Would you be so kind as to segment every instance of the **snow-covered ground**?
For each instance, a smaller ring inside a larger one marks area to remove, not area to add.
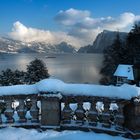
[[[133,97],[135,97],[140,96],[140,88],[135,86],[136,85],[129,85],[125,84],[119,87],[110,85],[110,86],[97,85],[87,84],[76,84],[64,83],[63,81],[56,79],[45,79],[33,85],[20,85],[10,86],[0,87],[0,95],[7,95],[32,94],[37,94],[40,92],[47,92],[58,93],[58,92],[65,95],[84,95],[106,97],[124,99],[129,100]]]
[[[89,132],[73,131],[66,131],[58,132],[50,130],[49,131],[39,132],[36,130],[35,129],[29,130],[21,128],[15,128],[9,127],[11,128],[6,128],[0,129],[0,140],[78,140],[76,139],[83,140],[129,140],[120,136],[112,136],[105,134],[98,134],[93,132]]]

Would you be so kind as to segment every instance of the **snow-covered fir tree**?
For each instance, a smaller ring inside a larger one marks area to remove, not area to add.
[[[14,82],[13,80],[14,84],[14,85],[21,84],[27,84],[25,82],[26,72],[17,70],[15,70],[14,73]]]
[[[113,84],[115,79],[114,80],[113,73],[114,73],[116,69],[119,64],[124,64],[126,60],[126,55],[128,55],[124,52],[127,51],[124,49],[126,49],[124,45],[120,39],[119,32],[116,37],[116,38],[111,46],[110,46],[105,50],[104,51],[104,57],[103,66],[100,72],[103,76],[100,81],[101,84]]]
[[[135,62],[136,57],[139,57],[140,57],[140,22],[139,22],[135,23],[135,24],[131,30],[128,34],[127,41],[126,39],[126,44],[128,55],[128,61],[130,64],[134,64]],[[135,55],[139,54],[138,55],[138,56]],[[140,58],[137,58],[139,59],[140,59]]]
[[[25,72],[17,70],[13,71],[12,70],[8,68],[8,69],[2,71],[0,77],[0,85],[3,86],[8,86],[13,85],[24,84],[25,82],[24,83],[25,79]]]
[[[10,69],[5,69],[7,70],[3,70],[1,73],[0,78],[0,85],[3,86],[13,85],[14,74],[12,70]]]
[[[103,66],[100,72],[103,76],[100,81],[101,84],[112,84],[114,81],[113,73],[114,73],[116,69],[119,64],[125,64],[136,65],[134,64],[139,63],[140,65],[140,22],[137,22],[133,27],[128,34],[126,41],[126,43],[122,44],[121,39],[120,41],[119,32],[118,34],[112,45],[104,51],[104,57]]]
[[[38,59],[36,59],[32,61],[28,64],[30,65],[27,65],[27,68],[26,81],[28,84],[32,84],[37,82],[43,79],[45,79],[49,77],[49,74],[47,68],[42,60]]]

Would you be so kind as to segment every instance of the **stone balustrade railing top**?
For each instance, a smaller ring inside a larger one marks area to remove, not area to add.
[[[100,85],[86,84],[71,84],[65,83],[62,81],[55,79],[46,79],[32,85],[20,85],[10,86],[0,87],[0,95],[16,95],[23,94],[21,95],[30,94],[37,94],[41,92],[51,92],[54,94],[58,93],[59,92],[64,94],[62,95],[85,96],[95,96],[102,97],[115,98],[129,100],[134,97],[136,97],[140,96],[140,88],[135,86],[125,84],[121,86],[111,86],[113,85],[107,86]]]

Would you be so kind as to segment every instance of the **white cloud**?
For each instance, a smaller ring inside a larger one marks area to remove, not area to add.
[[[12,31],[8,34],[14,39],[19,40],[27,42],[38,41],[43,41],[48,43],[55,44],[65,41],[77,47],[83,46],[88,44],[92,44],[98,33],[102,32],[104,29],[109,30],[113,30],[128,31],[128,28],[132,26],[135,21],[140,20],[140,16],[129,12],[123,13],[117,17],[110,17],[112,16],[96,18],[92,17],[90,11],[84,10],[79,10],[71,8],[65,11],[61,11],[56,15],[55,20],[56,21],[60,24],[68,28],[65,28],[65,31],[59,31],[55,32],[48,30],[42,30],[34,28],[28,27],[27,27],[20,22],[18,21],[13,24],[13,26]]]
[[[136,16],[132,13],[124,13],[119,16],[120,17],[114,18],[110,18],[110,20],[106,21],[106,19],[104,24],[103,22],[103,27],[111,30],[119,29],[122,30],[128,27],[128,26],[133,24],[136,20],[137,17],[138,19],[138,16]]]
[[[91,17],[91,15],[89,11],[84,11],[73,9],[72,8],[70,9],[65,11],[61,11],[56,15],[55,20],[59,23],[64,24],[62,25],[69,26],[79,28],[92,29],[99,28],[111,30],[121,29],[119,30],[126,28],[128,26],[133,24],[136,20],[140,20],[140,16],[134,15],[133,13],[127,12],[124,13],[117,17],[113,17],[109,16],[107,17],[95,18]]]
[[[27,42],[38,41],[49,41],[47,42],[51,43],[53,42],[55,38],[54,37],[50,31],[46,31],[33,28],[28,28],[24,25],[18,21],[13,24],[12,33],[11,31],[10,36],[14,39],[15,39]]]
[[[60,12],[56,15],[55,20],[62,24],[67,25],[73,25],[84,18],[89,17],[90,16],[90,12],[86,10],[82,11],[83,10],[78,10],[71,8],[65,11],[61,10],[62,11],[58,11]]]
[[[65,32],[60,31],[56,32],[52,32],[48,30],[40,30],[35,28],[27,27],[20,22],[18,21],[13,24],[12,32],[9,33],[9,36],[14,39],[26,42],[32,42],[34,41],[41,42],[41,41],[52,44],[62,43],[60,42],[65,41],[77,47],[80,47],[84,42],[78,38],[72,37],[74,36],[69,35]]]
[[[110,17],[112,16],[96,18],[91,17],[91,15],[89,11],[83,11],[74,9],[70,9],[65,11],[60,11],[56,16],[55,18],[58,23],[60,23],[65,26],[68,27],[69,30],[68,31],[71,36],[80,37],[87,42],[92,43],[94,38],[98,35],[97,34],[104,30],[117,30],[119,29],[121,31],[128,31],[128,27],[132,26],[133,24],[136,20],[140,20],[140,16],[136,15],[132,14],[134,13],[127,12],[122,14],[117,17]]]

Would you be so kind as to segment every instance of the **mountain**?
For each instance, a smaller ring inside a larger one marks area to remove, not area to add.
[[[89,51],[91,47],[92,49],[92,45],[86,45],[88,46],[81,47],[78,51],[78,53],[88,53],[88,49]]]
[[[23,44],[19,41],[13,40],[8,38],[2,37],[0,37],[0,52],[5,53],[11,53],[9,52],[16,53],[17,51],[17,50],[23,47]]]
[[[0,37],[0,53],[74,53],[76,52],[75,48],[71,45],[65,42],[62,42],[59,44],[54,45],[46,43],[47,42],[34,42],[28,43],[20,41],[15,40],[8,38],[4,37]]]
[[[71,45],[65,42],[61,42],[61,43],[55,45],[49,44],[45,42],[34,42],[28,43],[11,39],[9,38],[4,37],[0,37],[0,53],[75,53],[76,51],[76,49]],[[112,45],[113,42],[116,37],[116,36],[118,32],[114,31],[112,31],[104,30],[104,31],[97,35],[96,39],[95,40],[92,45],[88,45],[84,47],[81,47],[78,51],[78,53],[102,53],[108,46]],[[128,33],[123,32],[119,32],[121,40],[124,41],[126,38]]]
[[[118,32],[116,31],[112,31],[104,30],[104,31],[97,35],[97,36],[95,40],[92,45],[90,45],[83,47],[78,50],[79,53],[84,53],[82,52],[87,53],[102,53],[104,50],[105,49],[111,45],[112,45],[113,42],[116,37],[116,36]],[[122,41],[123,42],[124,42],[126,38],[128,33],[123,32],[119,32],[120,38]]]

